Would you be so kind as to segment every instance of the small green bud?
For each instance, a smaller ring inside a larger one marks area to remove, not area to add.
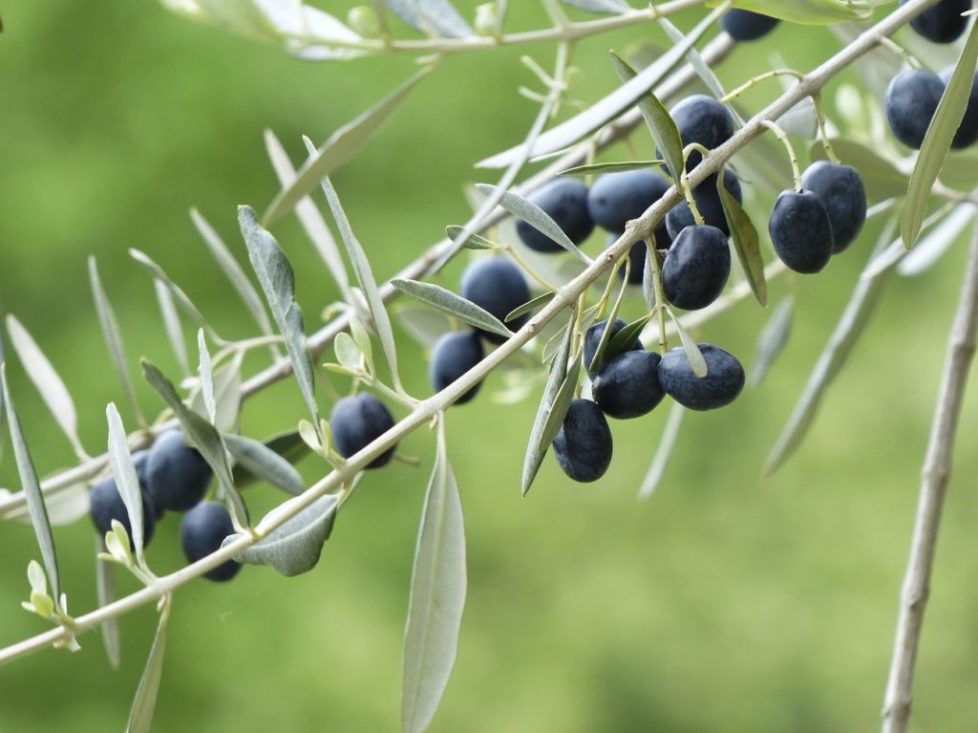
[[[365,6],[358,6],[351,9],[348,13],[347,18],[347,22],[350,27],[360,35],[365,38],[378,38],[381,33],[381,28],[379,20],[375,11],[371,7]]]
[[[476,7],[475,22],[475,29],[478,35],[489,37],[493,37],[497,35],[499,28],[498,8],[495,2],[491,2],[480,5]]]

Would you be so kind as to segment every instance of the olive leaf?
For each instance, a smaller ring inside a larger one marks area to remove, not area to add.
[[[531,430],[523,466],[521,483],[523,496],[528,492],[552,441],[546,441],[545,430],[551,411],[564,384],[568,371],[568,361],[575,330],[569,325],[565,330],[558,349],[552,360],[548,378]]]
[[[99,607],[104,607],[115,601],[117,597],[116,584],[116,564],[101,557],[106,551],[103,536],[96,536],[96,586],[98,603]],[[114,669],[118,669],[121,661],[120,648],[120,638],[117,618],[111,617],[103,621],[100,626],[103,644],[110,666]]]
[[[143,552],[144,544],[143,500],[138,478],[133,462],[121,418],[114,403],[109,403],[106,409],[106,415],[108,426],[108,444],[107,449],[111,470],[118,491],[125,505],[130,524],[132,548],[141,566],[145,561]]]
[[[171,292],[162,281],[154,278],[154,289],[165,331],[175,358],[182,374],[186,376],[190,374],[189,360],[182,327]]]
[[[24,438],[18,416],[11,398],[6,370],[6,363],[1,363],[0,368],[0,380],[4,405],[17,469],[33,527],[43,559],[47,577],[51,585],[52,597],[58,602],[61,596],[57,557],[56,550],[44,498],[39,485],[35,468],[28,446]]]
[[[381,295],[369,260],[361,244],[354,233],[335,189],[328,178],[323,178],[321,186],[334,220],[339,230],[348,255],[351,261],[359,284],[365,297],[374,329],[380,341],[395,387],[399,389],[401,385],[397,361],[397,351],[390,318]],[[311,150],[311,142],[305,137],[306,147]]]
[[[128,401],[138,422],[142,425],[146,422],[139,405],[126,358],[121,333],[114,311],[102,285],[95,257],[89,257],[88,261],[89,281],[101,329],[114,366]]]
[[[499,246],[477,233],[474,233],[464,240],[463,248],[475,250],[493,250],[498,248]],[[450,239],[454,240],[464,233],[464,226],[451,225],[446,228],[446,236]]]
[[[638,107],[651,133],[657,149],[664,157],[673,180],[678,183],[684,170],[683,146],[679,130],[666,108],[651,90],[638,100]],[[611,52],[611,58],[617,74],[623,82],[633,79],[638,74],[630,65],[614,52]]]
[[[166,639],[166,632],[170,611],[170,602],[168,598],[163,603],[155,635],[131,708],[126,733],[150,733],[163,667]]]
[[[430,308],[401,304],[395,309],[395,314],[402,327],[417,343],[426,348],[432,348],[437,342],[441,336],[455,329],[455,324],[450,316],[440,311],[436,311]]]
[[[224,443],[238,465],[242,466],[250,475],[263,480],[294,496],[301,494],[305,487],[300,474],[279,452],[261,442],[245,436],[230,434],[223,434]],[[240,474],[233,474],[236,485],[240,486],[239,480]]]
[[[77,415],[74,403],[61,378],[30,334],[11,313],[6,319],[7,332],[26,373],[38,391],[49,410],[71,444],[74,451],[79,458],[84,459],[88,457],[77,434]]]
[[[283,188],[270,204],[262,219],[264,225],[269,226],[290,211],[318,185],[335,170],[351,159],[354,155],[372,136],[432,68],[426,67],[413,76],[389,95],[355,119],[337,130],[300,168],[291,182]]]
[[[82,482],[78,482],[53,492],[45,493],[44,498],[49,524],[53,527],[71,525],[89,512],[89,491],[87,485]],[[0,510],[0,519],[16,521],[20,523],[31,524],[31,519],[28,508],[25,503],[18,502],[14,507],[4,510]],[[16,496],[6,489],[0,489],[0,502]],[[42,488],[45,481],[41,481]]]
[[[541,442],[550,446],[560,430],[566,417],[576,392],[583,360],[583,356],[580,352],[571,359],[571,364],[568,368],[563,381],[548,411],[541,435]]]
[[[651,159],[649,160],[641,160],[618,162],[588,163],[580,165],[560,171],[556,175],[560,176],[569,175],[577,175],[592,174],[610,172],[624,172],[649,168],[662,164],[664,161],[660,159]]]
[[[466,38],[474,35],[474,31],[448,0],[385,0],[387,7],[404,22],[417,30],[433,35],[438,35],[450,38]]]
[[[748,10],[795,23],[815,25],[826,25],[844,21],[866,20],[871,17],[876,7],[890,0],[734,0],[733,7]],[[720,4],[720,0],[710,0],[706,6],[711,7]]]
[[[507,324],[521,316],[539,309],[546,305],[556,296],[555,292],[550,291],[535,297],[511,311],[504,319]]]
[[[476,184],[475,188],[486,195],[499,195],[499,205],[504,209],[533,227],[551,239],[562,248],[576,257],[588,266],[593,261],[576,246],[554,220],[537,205],[517,193],[510,191],[503,191],[500,196],[498,187],[487,184]]]
[[[194,225],[215,260],[236,292],[262,334],[273,335],[272,326],[260,297],[240,265],[216,231],[200,212],[195,208],[191,208],[190,215]]]
[[[353,305],[349,279],[337,244],[322,215],[310,196],[306,195],[295,203],[295,212],[300,223],[336,282],[346,302]],[[281,186],[286,187],[292,184],[296,177],[296,172],[288,155],[276,135],[270,130],[266,130],[264,136],[267,153]]]
[[[301,308],[295,300],[295,284],[293,268],[273,236],[260,225],[251,207],[243,206],[238,209],[239,224],[248,250],[249,258],[284,341],[296,380],[314,424],[318,424],[319,410],[315,397],[314,373],[311,358],[307,349]]]
[[[901,233],[904,244],[908,249],[915,244],[924,220],[931,192],[950,149],[951,143],[963,119],[968,106],[974,80],[975,67],[978,60],[978,25],[973,23],[963,49],[928,128],[909,183],[901,216]]]
[[[206,415],[212,424],[216,424],[216,408],[214,380],[211,360],[203,329],[199,329],[197,335],[199,362],[198,372],[200,383],[201,393],[206,411]]]
[[[902,258],[897,267],[898,274],[908,277],[920,275],[934,265],[958,239],[968,223],[975,220],[976,212],[972,205],[960,204],[948,215],[942,217],[936,227]]]
[[[193,392],[190,401],[190,408],[210,421],[219,431],[227,431],[233,429],[237,421],[242,397],[241,369],[244,357],[244,351],[236,351],[230,363],[217,369],[213,376],[213,389],[215,405],[215,413],[212,420],[205,405],[203,389],[198,389]]]
[[[589,12],[601,14],[621,14],[626,13],[632,9],[624,0],[561,0],[564,4]]]
[[[311,451],[298,430],[292,430],[274,436],[264,441],[264,449],[273,452],[291,467],[307,455]],[[254,471],[240,461],[233,466],[232,474],[235,485],[240,488],[260,480],[268,480],[258,472]],[[312,426],[305,422],[310,431],[312,431]],[[301,477],[298,485],[301,485]]]
[[[261,565],[270,565],[283,575],[289,577],[308,572],[319,562],[324,544],[331,534],[339,499],[334,495],[326,495],[321,497],[234,558],[239,562]],[[222,546],[234,542],[240,535],[235,534],[225,539]],[[287,502],[273,511],[279,511],[288,506]]]
[[[680,338],[682,346],[689,362],[692,371],[695,376],[699,378],[705,378],[708,373],[708,366],[695,340],[690,337],[680,321],[671,310],[667,308],[667,311]]]
[[[647,314],[627,324],[610,338],[604,352],[604,360],[608,361],[623,353],[632,349],[634,343],[641,335],[645,327],[651,318],[651,314]]]
[[[438,310],[456,317],[472,326],[509,338],[514,334],[494,316],[470,301],[442,287],[428,283],[398,278],[391,281],[393,287]]]
[[[663,478],[669,459],[676,444],[679,432],[686,410],[681,404],[675,402],[671,409],[661,436],[659,446],[640,488],[637,498],[641,500],[645,500],[651,497]]]
[[[185,436],[211,467],[218,479],[223,495],[229,504],[232,515],[238,525],[248,526],[247,510],[234,485],[226,450],[220,434],[212,424],[184,404],[172,383],[156,366],[144,358],[141,362],[144,376],[149,384],[163,399],[173,412],[183,429]]]
[[[758,233],[748,214],[723,183],[723,175],[718,175],[717,180],[717,188],[725,217],[731,234],[731,239],[747,281],[758,302],[763,306],[767,305],[767,287]]]
[[[776,307],[759,335],[756,354],[753,367],[751,371],[750,383],[752,387],[759,387],[771,367],[785,347],[791,334],[794,309],[794,299],[786,296]]]
[[[420,733],[426,729],[433,718],[448,682],[454,665],[466,593],[466,556],[464,522],[457,484],[447,456],[445,443],[444,414],[439,422],[435,463],[426,494],[419,530],[413,566],[404,644],[402,712],[402,730],[408,733]]]
[[[530,159],[561,151],[589,135],[631,108],[658,83],[713,26],[724,11],[717,9],[712,12],[691,30],[680,43],[676,44],[633,78],[577,115],[538,136],[528,151]],[[484,168],[503,168],[526,155],[525,144],[521,144],[481,161],[475,165]]]
[[[770,475],[785,462],[801,443],[814,420],[827,389],[841,370],[866,326],[880,295],[889,270],[885,270],[871,278],[862,278],[858,281],[849,301],[826,346],[816,363],[802,392],[786,424],[767,460],[764,471],[766,475]],[[870,258],[874,258],[885,245],[891,234],[885,230]]]

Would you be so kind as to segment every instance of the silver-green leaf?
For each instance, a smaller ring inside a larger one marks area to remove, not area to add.
[[[269,226],[290,211],[324,179],[354,156],[398,106],[404,101],[420,80],[429,73],[430,68],[426,68],[416,74],[380,102],[346,125],[337,130],[301,167],[290,184],[284,187],[269,206],[262,220],[265,226]]]
[[[785,297],[776,307],[759,335],[756,355],[751,373],[750,382],[751,386],[756,387],[760,385],[771,367],[783,351],[790,337],[793,322],[794,302],[793,297]]]
[[[283,575],[289,577],[310,571],[319,562],[324,544],[331,534],[338,503],[335,494],[321,497],[236,557],[237,561],[250,564],[270,565]],[[224,540],[225,545],[233,542],[237,535],[233,535]]]
[[[126,730],[126,733],[150,733],[163,669],[167,625],[170,611],[170,601],[166,600],[161,611],[155,636],[131,708]]]
[[[121,418],[114,403],[109,403],[106,409],[106,415],[108,426],[108,450],[109,462],[117,489],[125,505],[130,523],[132,546],[138,561],[144,564],[144,537],[143,502],[138,477],[132,459]]]
[[[7,316],[6,323],[9,337],[26,373],[38,391],[55,420],[68,439],[77,455],[84,459],[87,455],[79,439],[77,432],[77,415],[74,403],[61,378],[30,334],[12,314]]]
[[[395,288],[436,309],[456,317],[472,326],[509,338],[514,335],[507,327],[491,314],[472,302],[440,286],[408,279],[393,279],[392,284]]]
[[[90,285],[100,325],[106,345],[111,357],[121,384],[135,416],[140,424],[145,424],[145,419],[140,408],[126,358],[121,334],[114,311],[102,285],[95,258],[89,257],[88,264]]]
[[[658,448],[638,493],[638,499],[645,500],[651,497],[663,478],[669,459],[676,444],[679,432],[686,410],[682,405],[677,402],[672,406],[663,431]]]
[[[11,396],[6,371],[6,364],[0,364],[0,379],[4,404],[17,468],[31,519],[55,602],[59,603],[61,594],[56,550],[44,500],[38,481],[36,472]]]
[[[172,383],[155,365],[144,359],[142,365],[144,375],[149,384],[156,390],[171,409],[182,427],[186,438],[190,441],[213,470],[219,482],[223,495],[229,503],[233,519],[241,526],[247,526],[247,510],[234,485],[226,450],[220,434],[212,424],[184,404]]]
[[[663,155],[674,182],[678,182],[684,170],[683,147],[679,130],[666,108],[651,90],[646,94],[642,95],[638,101],[638,106],[659,152]],[[611,58],[616,72],[622,81],[629,81],[637,76],[637,72],[617,54],[612,51]]]
[[[283,456],[263,443],[245,436],[224,434],[224,442],[237,464],[241,465],[248,473],[273,485],[294,496],[301,494],[305,488],[300,474]],[[235,478],[237,485],[237,474]]]
[[[301,308],[295,300],[295,283],[293,269],[286,256],[272,235],[260,225],[254,212],[250,207],[243,206],[238,209],[239,224],[248,250],[249,258],[284,341],[299,389],[315,424],[319,423],[319,410],[315,397],[314,373],[311,358],[307,349]]]
[[[416,547],[407,620],[405,632],[402,709],[402,730],[408,733],[420,733],[426,729],[433,718],[449,680],[454,665],[466,593],[466,558],[464,522],[457,484],[447,456],[442,415],[435,463],[426,495]]]
[[[721,175],[717,177],[717,188],[734,247],[747,281],[756,299],[762,306],[766,306],[768,300],[763,258],[761,253],[758,233],[748,214],[737,200],[728,190]]]
[[[438,35],[450,38],[465,38],[474,35],[474,31],[448,0],[386,0],[387,7],[403,21],[417,30],[434,35]]]
[[[971,96],[978,56],[978,24],[973,23],[966,42],[927,131],[910,180],[901,216],[901,233],[904,244],[908,249],[915,244],[925,217],[931,192],[950,149],[951,143],[962,121]]]

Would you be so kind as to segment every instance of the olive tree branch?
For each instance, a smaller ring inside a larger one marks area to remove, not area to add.
[[[937,540],[944,500],[952,466],[953,449],[968,375],[976,347],[975,336],[978,325],[978,230],[973,238],[954,322],[949,337],[942,380],[937,397],[928,446],[921,476],[918,504],[909,556],[902,589],[896,634],[882,716],[884,733],[902,733],[907,730],[911,710],[913,679],[925,609],[928,598]]]
[[[590,141],[581,144],[559,158],[513,190],[524,195],[547,183],[559,172],[583,163],[591,150],[603,150],[631,134],[643,122],[639,109],[633,109],[605,127]],[[454,248],[451,238],[445,238],[429,246],[426,251],[380,287],[380,298],[387,304],[400,293],[390,282],[395,279],[421,279],[430,274]],[[104,470],[108,464],[107,455],[99,455],[41,481],[41,488],[44,495],[52,495],[92,478]],[[292,374],[291,362],[284,356],[246,380],[241,389],[241,404]],[[348,312],[344,312],[308,336],[306,344],[313,357],[317,358],[328,348],[339,333],[349,329],[351,318]],[[697,78],[695,70],[686,63],[656,89],[657,95],[664,100],[672,99]],[[709,43],[701,54],[705,62],[711,65],[723,62],[736,45],[725,32]],[[174,419],[129,436],[132,450],[148,447],[159,433],[179,426]],[[0,518],[23,508],[27,501],[21,491],[0,500]],[[474,230],[478,234],[493,226],[509,214],[498,207],[487,215]]]
[[[282,504],[264,517],[250,534],[243,535],[206,557],[173,573],[163,576],[136,592],[76,618],[70,632],[64,627],[58,627],[29,638],[0,650],[0,665],[64,640],[67,633],[78,635],[104,622],[154,601],[238,555],[327,493],[349,481],[373,460],[452,404],[531,339],[550,321],[575,303],[579,296],[635,244],[650,237],[667,212],[682,200],[682,194],[673,186],[664,196],[629,225],[621,237],[580,274],[557,291],[554,298],[509,339],[449,386],[419,404],[404,418],[302,494]],[[776,119],[803,99],[821,90],[832,78],[935,2],[931,0],[910,0],[818,67],[745,124],[732,138],[705,157],[688,177],[693,187],[720,170],[730,157],[766,130],[764,121]]]

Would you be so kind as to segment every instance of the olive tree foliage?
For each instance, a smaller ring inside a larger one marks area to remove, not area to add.
[[[798,156],[841,161],[858,169],[883,232],[768,461],[773,472],[799,448],[828,388],[868,323],[883,282],[892,273],[919,275],[942,256],[974,218],[974,156],[949,150],[968,103],[978,50],[976,31],[953,48],[957,61],[919,153],[901,153],[879,124],[884,87],[905,63],[934,67],[933,48],[900,48],[889,38],[937,0],[669,0],[651,4],[612,0],[539,0],[550,22],[538,30],[509,30],[505,0],[485,3],[468,19],[447,0],[375,0],[341,19],[297,0],[162,0],[172,12],[280,47],[305,62],[350,63],[372,54],[403,56],[407,79],[320,144],[305,139],[308,156],[295,164],[271,131],[264,142],[281,191],[268,203],[238,210],[240,233],[227,243],[196,209],[191,216],[205,246],[227,277],[227,285],[254,320],[254,337],[230,342],[216,332],[177,283],[146,253],[131,250],[132,259],[152,277],[163,323],[182,373],[167,376],[146,359],[135,376],[95,259],[89,262],[92,294],[125,409],[107,405],[107,448],[91,456],[78,438],[74,403],[52,363],[13,314],[6,318],[7,353],[14,352],[21,367],[2,367],[3,416],[21,486],[0,491],[0,519],[31,522],[40,556],[28,566],[29,594],[22,606],[52,628],[0,649],[0,664],[53,646],[76,650],[84,633],[100,628],[110,663],[118,664],[118,617],[145,604],[157,604],[159,627],[129,717],[128,730],[149,730],[163,666],[166,627],[176,590],[231,561],[270,565],[287,577],[312,570],[328,542],[334,519],[356,492],[361,473],[416,428],[433,427],[436,453],[419,526],[404,643],[402,729],[424,731],[435,715],[453,668],[466,591],[465,537],[461,501],[446,447],[445,410],[502,365],[520,373],[511,399],[530,398],[535,384],[544,384],[525,454],[521,491],[527,493],[575,397],[586,387],[581,355],[588,327],[603,319],[614,320],[623,297],[644,299],[648,312],[616,335],[608,329],[597,349],[609,358],[637,339],[661,350],[679,344],[698,379],[706,375],[707,363],[690,333],[731,307],[768,307],[767,282],[786,271],[752,222],[768,213],[746,210],[719,186],[740,274],[709,307],[677,317],[665,296],[658,253],[649,254],[637,288],[614,276],[628,267],[631,248],[651,239],[669,211],[729,163],[754,184],[777,192],[798,175]],[[553,69],[526,62],[540,90],[520,90],[540,106],[522,142],[476,163],[479,176],[499,174],[473,190],[473,216],[462,224],[446,224],[447,237],[431,245],[388,282],[378,282],[329,175],[350,161],[413,92],[454,56],[524,44],[553,47]],[[883,715],[884,731],[905,730],[909,716],[914,663],[955,430],[978,317],[978,242],[972,249],[935,414]],[[234,529],[219,548],[176,572],[157,576],[144,556],[144,506],[133,454],[177,426],[217,478],[212,497],[228,508]],[[672,185],[595,259],[583,254],[529,197],[556,176],[644,168],[661,163]],[[814,70],[773,70],[728,93],[713,73],[737,45],[717,24],[730,8],[755,11],[793,23],[831,25],[840,41]],[[118,520],[99,542],[99,608],[69,613],[52,527],[81,519],[88,509],[89,484],[112,474],[132,532]],[[447,388],[420,399],[401,385],[392,314],[426,346],[459,321],[495,335],[501,343]],[[567,100],[575,42],[641,24],[660,26],[673,45],[649,58],[611,58],[623,83],[558,122],[555,116]],[[315,374],[320,367],[351,377],[358,387],[406,409],[407,415],[357,451],[343,456],[321,411]],[[534,286],[533,298],[502,319],[430,280],[447,262],[476,249],[513,259]],[[331,321],[309,333],[294,295],[296,273],[273,235],[276,222],[294,212],[331,273],[344,300],[328,305]],[[6,369],[23,367],[77,455],[77,464],[39,481],[7,382]],[[726,103],[738,98],[734,135],[713,150],[684,149],[667,104],[682,98],[695,83]],[[306,407],[290,431],[273,437],[240,435],[238,416],[250,397],[286,378],[294,382]],[[751,383],[757,385],[791,336],[792,296],[772,305],[769,323],[760,334]],[[647,499],[666,472],[669,453],[681,436],[682,406],[673,407],[638,494]],[[849,133],[841,138],[821,102],[821,92],[837,75],[857,64],[868,94],[837,90]],[[529,257],[507,225],[520,218],[568,251],[548,259]],[[661,161],[609,160],[600,154],[616,142],[651,133]],[[257,480],[280,488],[286,498],[263,517],[252,519],[240,489]],[[786,81],[779,98],[755,111],[739,97],[776,77]],[[310,452],[323,461],[323,478],[306,487],[291,463]],[[160,396],[156,417],[136,400],[135,379],[144,377]],[[138,591],[117,599],[113,573],[122,568],[143,583]],[[685,35],[670,22],[670,15],[699,8],[699,22]],[[241,373],[246,353],[268,350],[268,365],[253,374]],[[188,354],[182,333],[188,321],[197,332],[198,355]],[[397,297],[421,304],[394,314],[387,307]],[[545,166],[530,176],[524,170],[538,160]]]

